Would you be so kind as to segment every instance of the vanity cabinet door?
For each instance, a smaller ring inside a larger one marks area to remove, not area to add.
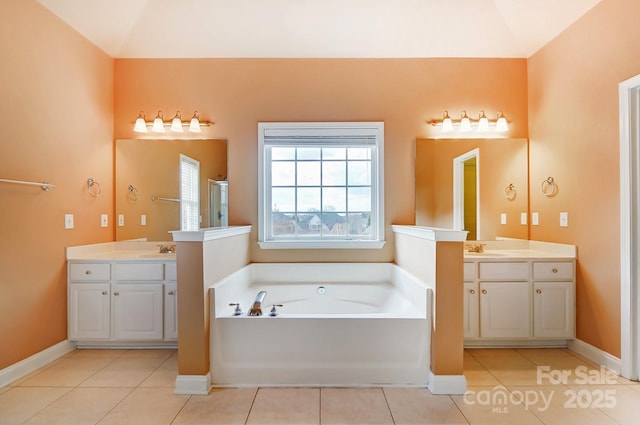
[[[108,339],[110,335],[110,285],[107,283],[79,283],[69,285],[69,322],[68,326],[69,340],[100,339]]]
[[[480,336],[484,338],[527,338],[531,337],[530,324],[530,289],[529,282],[480,282]]]
[[[575,312],[573,288],[573,282],[534,282],[533,287],[534,327],[534,337],[559,338],[573,338],[575,335]]]
[[[124,283],[122,284],[114,284],[112,296],[113,302],[113,314],[114,338],[125,340],[159,340],[163,339],[164,324],[163,319],[163,283],[151,284],[142,284]]]
[[[166,283],[164,286],[164,339],[177,339],[178,335],[177,310],[177,287],[176,283]]]
[[[464,338],[479,338],[479,293],[477,283],[473,282],[464,282],[464,289]]]

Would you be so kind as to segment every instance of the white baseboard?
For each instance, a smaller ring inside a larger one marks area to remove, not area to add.
[[[607,369],[619,375],[621,372],[621,359],[618,358],[598,348],[579,339],[569,341],[568,348],[572,351],[599,365],[603,366]]]
[[[208,395],[212,382],[210,372],[205,375],[180,375],[176,376],[174,394]]]
[[[465,394],[467,389],[467,383],[464,375],[435,375],[430,370],[427,387],[428,387],[432,394]]]
[[[72,351],[76,348],[75,344],[67,340],[65,340],[12,365],[0,370],[0,388],[6,386],[10,383],[25,376],[30,373],[54,361]]]

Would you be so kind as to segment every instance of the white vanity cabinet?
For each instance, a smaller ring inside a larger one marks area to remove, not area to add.
[[[164,345],[168,341],[175,341],[177,337],[176,315],[176,283],[175,262],[142,261],[68,261],[69,290],[69,304],[68,308],[69,340],[77,341],[79,345],[106,345],[147,346],[151,342],[156,345]]]
[[[575,321],[574,264],[569,262],[533,262],[533,297],[534,319],[533,329],[534,337],[544,338],[573,337],[575,330]]]
[[[575,259],[554,259],[517,258],[470,256],[465,258],[464,269],[464,328],[465,346],[498,345],[504,346],[535,345],[548,342],[551,346],[561,344],[575,337]]]

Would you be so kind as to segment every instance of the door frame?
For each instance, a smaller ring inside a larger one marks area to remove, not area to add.
[[[621,375],[626,378],[638,381],[640,364],[640,294],[638,280],[640,276],[640,263],[637,259],[640,254],[640,119],[640,74],[619,84],[620,142],[620,254],[621,332]]]
[[[475,148],[453,159],[453,230],[464,230],[464,162],[472,158],[476,157],[476,239],[481,240],[481,225],[479,212],[480,210],[480,157],[479,148]]]

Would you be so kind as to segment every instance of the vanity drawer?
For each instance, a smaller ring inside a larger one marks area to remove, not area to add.
[[[174,262],[172,263],[165,263],[165,276],[166,280],[170,280],[173,281],[177,280],[177,272],[176,263]]]
[[[560,279],[565,280],[572,280],[574,276],[574,271],[573,262],[533,262],[533,275],[534,279],[552,280],[556,280]]]
[[[464,281],[474,281],[477,276],[476,267],[476,263],[474,262],[465,262],[464,265]]]
[[[529,276],[529,263],[525,262],[479,262],[479,276],[481,280],[507,280],[511,281],[518,280],[528,280]]]
[[[110,263],[69,263],[69,279],[72,281],[106,281],[110,280]]]
[[[164,279],[164,263],[116,263],[114,272],[116,280],[121,281],[159,281]]]

